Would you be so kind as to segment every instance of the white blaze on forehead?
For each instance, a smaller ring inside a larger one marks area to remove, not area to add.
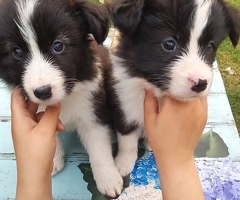
[[[188,47],[189,53],[197,53],[199,49],[198,46],[198,42],[208,22],[210,14],[211,14],[211,9],[213,1],[214,0],[195,0],[196,6],[196,12],[194,17],[193,26],[193,27],[190,34],[189,49]]]
[[[196,10],[192,27],[191,27],[189,43],[187,47],[186,51],[178,60],[174,62],[170,72],[171,76],[171,81],[169,86],[169,90],[170,94],[177,98],[181,100],[187,100],[193,98],[197,96],[207,96],[212,80],[212,75],[213,77],[211,66],[206,62],[202,56],[199,51],[200,49],[199,40],[208,23],[209,18],[211,14],[211,10],[214,0],[194,0],[196,6]],[[191,88],[193,87],[192,82],[200,79],[207,80],[208,85],[206,89],[199,93],[194,92]]]
[[[51,60],[44,57],[39,48],[37,41],[38,39],[31,20],[37,7],[39,3],[38,0],[15,0],[16,5],[18,14],[18,20],[15,21],[25,42],[27,43],[30,53],[27,64],[25,67],[26,69],[22,77],[23,79],[23,84],[24,88],[28,95],[31,101],[41,104],[45,104],[49,105],[54,104],[62,99],[66,92],[65,91],[64,86],[65,78],[63,72],[59,68],[59,67],[54,65]],[[52,89],[52,98],[47,101],[42,101],[37,98],[34,94],[34,90],[45,85],[50,85]]]
[[[28,45],[31,52],[33,54],[37,53],[38,55],[40,52],[37,43],[37,37],[34,29],[32,25],[31,18],[33,15],[35,9],[38,4],[37,1],[39,0],[15,0],[15,2],[17,7],[18,17],[19,22],[16,22],[17,25],[25,41]]]

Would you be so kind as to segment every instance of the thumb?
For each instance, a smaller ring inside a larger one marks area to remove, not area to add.
[[[158,113],[158,103],[156,99],[152,93],[152,92],[147,91],[145,96],[144,105],[144,120],[146,125],[150,124],[148,123],[152,123],[156,120]]]
[[[56,131],[57,126],[59,121],[59,117],[61,112],[61,105],[60,103],[53,106],[48,106],[43,114],[42,118],[40,120],[36,128],[40,129],[43,132],[48,132],[55,133]]]

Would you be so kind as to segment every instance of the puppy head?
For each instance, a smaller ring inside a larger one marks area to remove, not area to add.
[[[120,44],[117,51],[117,55],[125,59],[129,68],[129,72],[134,76],[143,77],[163,91],[181,100],[191,99],[198,96],[203,96],[207,95],[212,81],[212,63],[214,62],[217,49],[222,42],[228,35],[234,47],[238,43],[240,31],[240,14],[236,9],[220,0],[170,0],[166,1],[156,0],[117,0],[112,7],[112,18],[114,23],[121,33]]]
[[[103,42],[107,35],[109,23],[108,12],[105,8],[92,4],[85,0],[9,0],[1,2],[0,13],[0,78],[9,86],[20,86],[25,94],[30,100],[39,104],[50,105],[62,100],[66,95],[70,94],[74,87],[76,82],[83,82],[87,80],[91,80],[96,76],[96,71],[94,66],[95,60],[95,56],[92,50],[88,34],[91,33],[99,44]]]

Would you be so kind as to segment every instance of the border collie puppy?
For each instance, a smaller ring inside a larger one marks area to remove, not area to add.
[[[109,26],[109,13],[106,8],[93,4],[85,0],[6,0],[1,2],[0,11],[0,76],[5,83],[10,87],[20,87],[24,96],[31,101],[41,105],[44,107],[61,101],[62,106],[62,110],[60,118],[67,130],[77,130],[80,138],[88,153],[95,181],[100,192],[107,196],[114,197],[118,196],[121,192],[123,181],[113,159],[110,138],[111,130],[108,123],[108,114],[106,108],[106,100],[104,86],[104,82],[105,72],[110,65],[110,59],[108,55],[108,51],[100,44],[104,41],[107,35]],[[57,138],[57,146],[54,161],[53,175],[61,171],[64,166],[64,152],[59,135]],[[88,36],[89,32],[93,35],[96,41],[94,41]]]
[[[147,149],[151,149],[147,141],[144,131],[144,125],[143,104],[145,96],[145,90],[151,90],[160,102],[163,97],[168,95],[182,101],[188,101],[198,97],[207,95],[212,82],[212,64],[215,60],[216,52],[219,46],[228,35],[234,47],[238,44],[240,29],[240,16],[238,11],[234,8],[221,0],[117,0],[112,6],[112,18],[115,25],[120,31],[119,43],[115,54],[112,58],[113,62],[113,75],[112,79],[113,89],[111,93],[113,111],[118,140],[118,153],[115,159],[115,162],[122,176],[127,176],[133,169],[137,156],[137,148],[139,138],[145,138],[144,142]]]

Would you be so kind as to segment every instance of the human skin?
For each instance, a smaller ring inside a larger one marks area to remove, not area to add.
[[[56,147],[56,131],[61,131],[65,129],[59,119],[61,109],[61,105],[57,104],[51,107],[47,107],[45,112],[36,114],[38,107],[37,105],[30,102],[25,101],[21,95],[19,89],[15,89],[12,94],[11,99],[11,128],[12,136],[16,158],[17,168],[17,184],[16,199],[19,200],[45,200],[52,199],[51,178],[51,174],[53,166],[53,159]]]
[[[144,104],[145,122],[146,133],[154,154],[160,175],[160,180],[162,188],[163,200],[184,200],[189,199],[200,200],[204,199],[204,197],[200,181],[194,160],[193,153],[205,127],[207,118],[207,98],[198,98],[188,102],[181,102],[167,96],[163,101],[159,112],[157,101],[151,92],[147,92],[146,95]]]
[[[167,96],[161,106],[160,113],[158,110],[158,103],[154,96],[149,92],[147,92],[144,104],[146,132],[151,146],[153,150],[161,177],[160,179],[162,187],[163,199],[168,200],[181,200],[192,199],[199,200],[204,198],[200,182],[194,161],[193,154],[195,148],[205,126],[207,117],[207,102],[206,98],[197,99],[193,101],[183,103],[175,100]],[[45,200],[52,199],[51,175],[56,144],[55,132],[64,130],[64,127],[59,120],[60,111],[61,109],[60,104],[47,108],[45,112],[36,114],[38,106],[34,104],[24,101],[17,88],[13,93],[11,99],[12,125],[12,135],[17,164],[17,185],[16,200],[26,200],[30,199],[39,200]]]

